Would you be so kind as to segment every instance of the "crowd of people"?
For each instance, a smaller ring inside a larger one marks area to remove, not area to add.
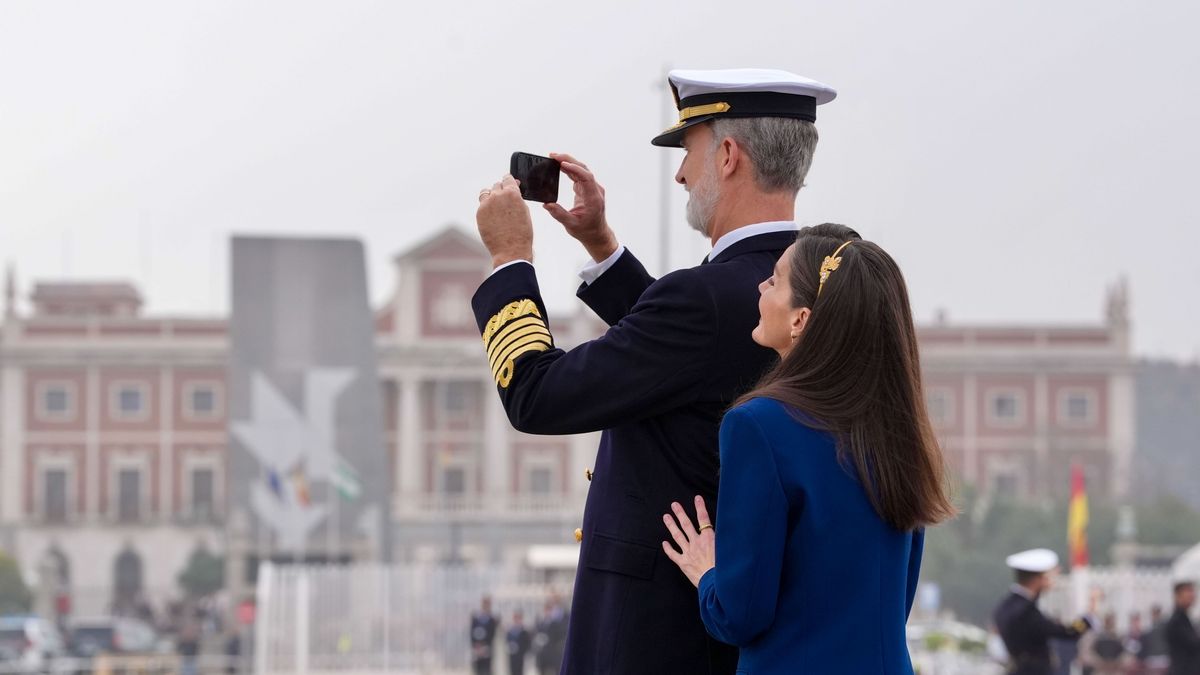
[[[1047,549],[1035,549],[1010,556],[1006,562],[1016,576],[1013,584],[994,612],[994,624],[1003,647],[997,646],[993,655],[1015,675],[1069,675],[1078,672],[1088,675],[1200,675],[1200,638],[1189,614],[1196,600],[1195,582],[1180,580],[1173,587],[1173,613],[1166,618],[1160,605],[1152,608],[1148,626],[1138,612],[1130,616],[1127,630],[1119,632],[1117,616],[1111,612],[1098,619],[1096,610],[1102,598],[1100,591],[1092,592],[1087,613],[1068,624],[1042,614],[1038,606],[1039,597],[1053,586],[1058,570],[1057,554]]]
[[[1195,600],[1195,588],[1192,582],[1179,582],[1175,588],[1175,606],[1171,615],[1165,615],[1161,606],[1153,606],[1147,623],[1139,612],[1130,615],[1127,629],[1122,632],[1117,629],[1117,616],[1111,613],[1104,616],[1099,628],[1081,638],[1076,649],[1068,642],[1060,643],[1060,662],[1068,664],[1075,658],[1086,675],[1189,675],[1200,674],[1200,639],[1188,613]]]
[[[512,675],[525,675],[531,656],[538,675],[557,675],[563,659],[567,633],[568,611],[558,594],[551,593],[545,602],[541,616],[531,624],[527,623],[523,611],[519,609],[513,611],[510,624],[505,626],[499,616],[493,612],[492,600],[488,595],[482,598],[479,611],[472,612],[469,633],[472,672],[476,675],[493,675],[493,661],[500,660],[507,664],[507,674]],[[497,650],[497,639],[502,636],[502,647]],[[504,651],[501,656],[496,651]]]

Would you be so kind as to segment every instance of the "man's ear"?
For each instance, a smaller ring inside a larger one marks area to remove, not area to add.
[[[719,163],[718,170],[721,177],[727,179],[735,173],[744,159],[743,152],[740,147],[733,139],[726,137],[721,142],[718,152],[718,159]]]

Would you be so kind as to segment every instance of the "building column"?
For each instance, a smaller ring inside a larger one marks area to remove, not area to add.
[[[972,372],[964,375],[963,398],[963,471],[964,479],[967,483],[975,485],[980,492],[985,492],[987,487],[982,484],[983,477],[978,456],[978,400],[976,376]]]
[[[1108,433],[1111,444],[1110,481],[1111,494],[1118,500],[1124,501],[1129,497],[1131,464],[1136,442],[1136,409],[1134,376],[1130,369],[1127,368],[1109,377],[1108,416]]]
[[[1034,384],[1033,419],[1034,424],[1033,447],[1035,458],[1030,481],[1032,496],[1038,498],[1047,498],[1051,497],[1049,449],[1050,411],[1048,376],[1043,372],[1039,372],[1035,375]]]
[[[161,521],[168,522],[174,514],[174,436],[173,432],[175,408],[174,399],[174,373],[172,367],[166,366],[160,370],[160,390],[159,403],[160,425],[158,488],[158,513]],[[214,484],[217,477],[214,473]]]
[[[397,475],[395,484],[399,487],[398,494],[402,503],[417,499],[421,491],[423,469],[422,465],[423,453],[420,442],[420,425],[418,401],[420,380],[411,373],[397,377],[396,382],[398,394],[397,443]]]
[[[89,366],[86,371],[85,390],[86,409],[85,434],[85,453],[84,465],[80,468],[84,473],[86,498],[82,503],[82,519],[86,522],[98,522],[102,520],[99,495],[103,477],[100,462],[99,431],[101,415],[106,408],[107,400],[101,389],[99,372],[97,366]]]
[[[26,492],[34,488],[25,482],[25,449],[24,445],[25,409],[25,381],[23,369],[6,364],[0,371],[0,446],[0,525],[17,523],[23,521],[23,508]]]

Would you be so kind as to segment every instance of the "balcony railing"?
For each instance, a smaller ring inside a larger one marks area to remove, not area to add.
[[[582,513],[583,503],[578,498],[563,494],[545,495],[491,495],[401,494],[394,497],[395,513],[400,516],[417,517],[442,517],[449,516],[503,518],[568,518],[577,517]]]

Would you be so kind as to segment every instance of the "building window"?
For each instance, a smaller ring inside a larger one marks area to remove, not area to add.
[[[1094,391],[1086,390],[1065,390],[1059,396],[1059,421],[1063,424],[1069,426],[1088,426],[1095,420],[1096,407]]]
[[[1024,399],[1024,393],[1018,390],[999,390],[988,393],[986,415],[989,423],[994,426],[1008,427],[1023,424],[1025,420]]]
[[[43,517],[46,522],[53,523],[65,523],[68,516],[68,490],[69,472],[64,468],[50,468],[43,471]]]
[[[1000,420],[1014,420],[1017,416],[1017,402],[1016,397],[1010,394],[997,395],[993,400],[993,416]]]
[[[447,496],[456,498],[464,496],[467,491],[467,477],[466,468],[462,466],[451,466],[443,469],[442,474],[442,493]]]
[[[113,386],[112,391],[112,409],[113,417],[117,419],[129,420],[144,419],[149,415],[147,387],[140,383],[120,383]]]
[[[35,409],[38,419],[48,421],[67,421],[74,418],[75,398],[75,385],[71,382],[46,382],[39,383],[36,396]]]
[[[210,383],[193,383],[184,388],[184,416],[190,419],[211,419],[219,417],[221,413],[221,403],[217,385]]]
[[[50,415],[61,416],[65,415],[69,410],[69,403],[68,394],[64,387],[53,387],[46,390],[44,398],[44,409],[46,413]]]
[[[136,522],[141,518],[142,491],[141,470],[136,468],[122,468],[117,471],[117,521],[124,523]]]
[[[190,512],[193,517],[200,520],[206,520],[212,518],[215,514],[215,472],[211,467],[193,468],[190,477]]]
[[[472,391],[475,386],[473,382],[465,381],[450,381],[445,386],[444,409],[450,416],[458,416],[467,412],[471,398]]]
[[[471,311],[470,299],[471,293],[470,289],[458,284],[446,284],[435,290],[430,311],[431,322],[434,328],[443,329],[455,329],[474,328],[474,318]]]
[[[553,470],[549,467],[533,467],[528,474],[528,490],[531,495],[544,496],[552,494],[553,490]]]

